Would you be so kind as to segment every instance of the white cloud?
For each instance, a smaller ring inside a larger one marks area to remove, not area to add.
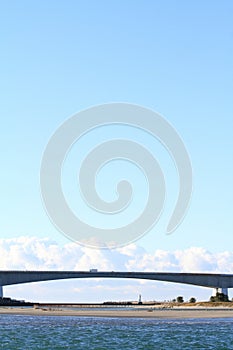
[[[166,271],[189,272],[212,272],[231,273],[233,269],[233,252],[227,251],[215,253],[210,252],[204,248],[198,247],[192,247],[182,250],[170,251],[157,249],[153,252],[148,252],[135,244],[131,244],[125,247],[115,250],[97,250],[80,246],[75,243],[71,242],[61,246],[48,238],[40,238],[23,236],[18,238],[6,239],[0,239],[0,269],[6,269],[49,270],[53,269],[70,270],[88,270],[91,268],[97,268],[100,270],[118,270],[129,271],[133,270],[146,271]]]

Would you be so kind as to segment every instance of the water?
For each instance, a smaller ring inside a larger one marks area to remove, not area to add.
[[[233,337],[232,333],[233,325],[233,319],[199,319],[177,320],[140,319],[112,318],[88,318],[61,316],[30,316],[0,315],[0,348],[5,349],[78,349],[98,350],[145,349],[174,350],[195,349],[233,349]]]

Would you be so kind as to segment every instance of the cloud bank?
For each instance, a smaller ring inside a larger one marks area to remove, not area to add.
[[[54,269],[61,270],[88,270],[91,268],[97,268],[101,270],[143,271],[210,272],[232,273],[233,269],[233,252],[227,251],[213,253],[202,247],[192,247],[182,250],[169,251],[158,249],[152,252],[148,252],[135,244],[131,244],[123,248],[115,250],[97,250],[80,246],[75,243],[71,242],[61,246],[48,238],[42,238],[23,236],[18,238],[6,239],[0,239],[0,269],[50,270]]]

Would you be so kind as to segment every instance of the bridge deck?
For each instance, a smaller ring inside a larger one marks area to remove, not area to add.
[[[107,271],[99,271],[95,272],[87,271],[22,271],[19,270],[15,271],[0,271],[0,286],[44,281],[64,279],[89,278],[123,278],[140,279],[155,280],[169,282],[181,283],[194,285],[215,288],[233,288],[233,275],[229,274],[220,274],[198,273],[180,273],[158,272],[129,272]]]

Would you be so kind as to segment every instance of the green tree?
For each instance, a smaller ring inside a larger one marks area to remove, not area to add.
[[[189,301],[191,303],[195,303],[196,301],[197,300],[193,297],[191,297]]]
[[[183,297],[182,296],[178,296],[176,299],[177,303],[183,303],[184,301]]]
[[[216,293],[216,296],[212,296],[210,299],[211,302],[227,302],[229,301],[228,296],[222,293]]]

